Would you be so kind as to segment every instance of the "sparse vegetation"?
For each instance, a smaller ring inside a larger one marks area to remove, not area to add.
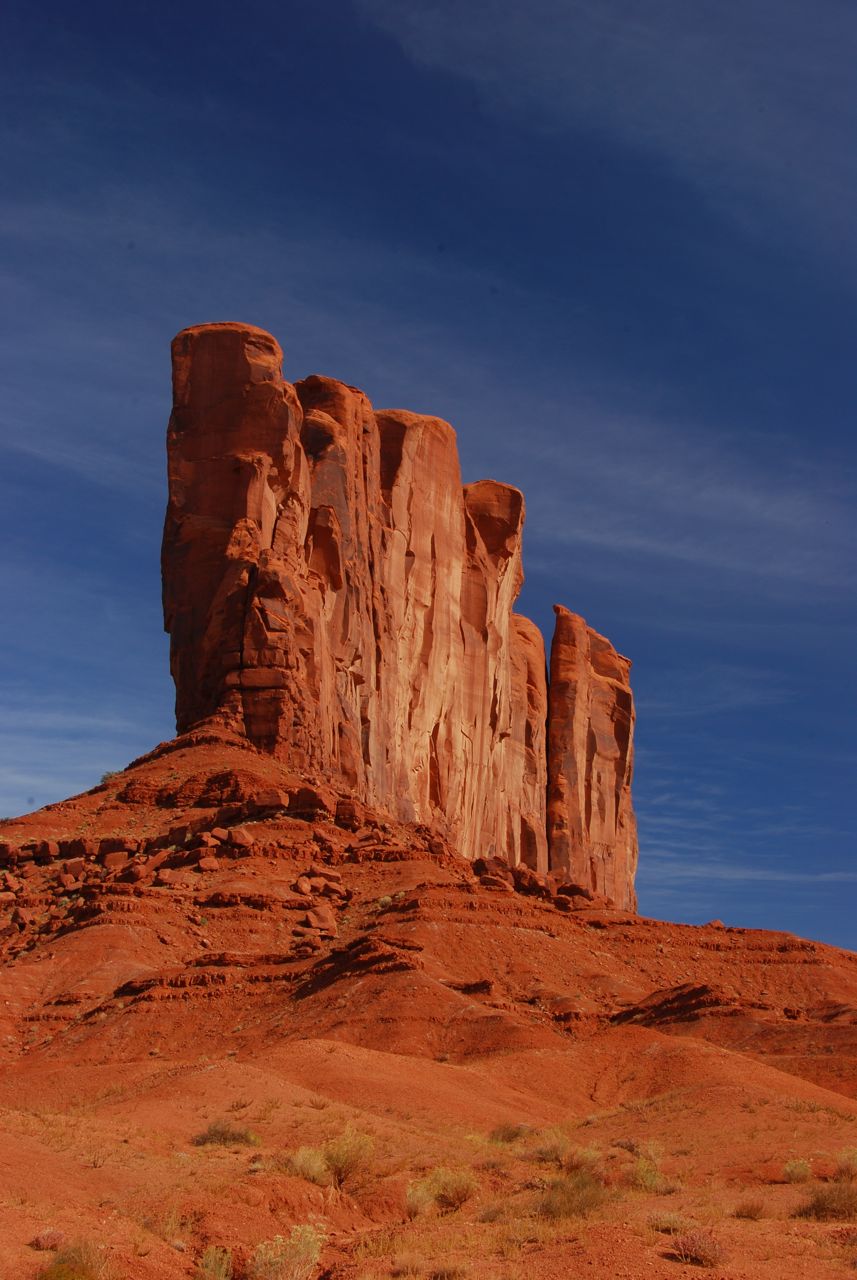
[[[528,1135],[532,1131],[530,1126],[524,1124],[507,1123],[496,1126],[490,1133],[489,1140],[494,1143],[501,1144],[513,1144]]]
[[[676,1184],[663,1176],[653,1155],[638,1155],[629,1176],[630,1185],[639,1190],[660,1195],[666,1195],[673,1194],[677,1189]]]
[[[820,1221],[846,1221],[857,1220],[857,1182],[837,1182],[816,1188],[810,1195],[808,1200],[796,1210],[794,1216],[800,1218],[814,1219]]]
[[[283,1163],[287,1171],[300,1178],[320,1186],[327,1186],[330,1182],[330,1175],[323,1151],[319,1148],[307,1147],[301,1147],[289,1155]]]
[[[786,1181],[790,1183],[800,1183],[808,1181],[812,1175],[811,1167],[807,1161],[802,1159],[795,1159],[787,1162],[784,1167],[783,1174]]]
[[[195,1274],[196,1280],[232,1280],[233,1274],[233,1264],[231,1251],[225,1247],[209,1245],[205,1249],[197,1263]]]
[[[249,1129],[236,1127],[224,1120],[210,1122],[206,1129],[193,1137],[192,1141],[195,1146],[215,1145],[230,1146],[239,1145],[258,1146],[260,1142],[259,1136]]]
[[[688,1232],[688,1223],[677,1214],[654,1214],[648,1220],[648,1224],[651,1229],[661,1234],[672,1235],[677,1235]]]
[[[838,1160],[836,1170],[834,1175],[836,1180],[842,1182],[850,1182],[857,1181],[857,1150],[849,1150],[841,1153]]]
[[[248,1280],[309,1280],[316,1269],[325,1238],[323,1233],[310,1224],[293,1227],[289,1237],[277,1236],[272,1240],[258,1244],[252,1253],[247,1269]]]
[[[441,1213],[451,1213],[461,1208],[476,1192],[478,1185],[470,1170],[457,1170],[446,1168],[437,1168],[426,1178],[410,1185],[406,1193],[406,1208],[408,1217],[414,1218],[434,1203]]]
[[[709,1268],[717,1267],[725,1258],[723,1247],[711,1232],[701,1229],[694,1229],[675,1238],[674,1245],[675,1255],[682,1263]]]
[[[601,1206],[608,1198],[608,1193],[603,1184],[588,1170],[580,1169],[560,1179],[555,1180],[544,1193],[537,1203],[536,1210],[540,1216],[552,1219],[584,1216]]]
[[[78,1241],[60,1249],[50,1263],[38,1273],[38,1280],[112,1280],[114,1273],[109,1261],[99,1247],[88,1241]]]
[[[757,1221],[765,1217],[765,1206],[763,1201],[757,1198],[747,1197],[737,1203],[734,1210],[734,1216],[739,1219]]]
[[[351,1180],[369,1164],[374,1150],[374,1145],[371,1137],[348,1127],[337,1137],[326,1143],[322,1150],[323,1158],[335,1186],[341,1188]]]
[[[571,1147],[570,1139],[562,1130],[553,1129],[546,1132],[533,1153],[535,1159],[544,1163],[553,1163],[561,1168]]]
[[[289,1172],[319,1186],[333,1185],[341,1189],[367,1167],[371,1160],[374,1148],[371,1137],[349,1127],[321,1147],[301,1147],[279,1162]]]

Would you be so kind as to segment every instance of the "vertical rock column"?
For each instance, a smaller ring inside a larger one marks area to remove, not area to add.
[[[560,606],[555,606],[556,622],[551,650],[548,704],[548,778],[547,829],[550,869],[564,874],[624,909],[635,909],[634,876],[637,860],[637,838],[630,791],[633,760],[634,707],[629,681],[630,661],[618,654],[607,639],[589,628],[581,617]]]
[[[309,483],[299,435],[302,414],[293,389],[281,379],[281,349],[270,335],[249,325],[217,324],[183,330],[172,343],[174,404],[168,430],[169,497],[162,552],[164,623],[171,636],[171,668],[177,691],[176,714],[179,731],[214,716],[263,743],[273,743],[282,723],[275,706],[293,696],[299,705],[307,701],[306,691],[288,673],[287,655],[294,651],[293,621],[278,603],[271,628],[262,625],[263,601],[272,595],[271,571],[285,584],[291,571],[299,571],[309,512]],[[301,714],[289,706],[289,726]]]

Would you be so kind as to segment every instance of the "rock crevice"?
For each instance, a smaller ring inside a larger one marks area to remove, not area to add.
[[[578,616],[558,607],[548,683],[544,643],[536,626],[513,611],[523,579],[520,550],[526,506],[519,489],[491,480],[462,485],[454,430],[440,419],[399,410],[375,411],[362,391],[316,375],[291,386],[281,375],[282,352],[271,335],[247,325],[218,324],[186,329],[173,342],[174,405],[168,432],[169,497],[162,556],[165,625],[170,634],[178,730],[214,720],[308,776],[336,778],[363,800],[406,820],[432,824],[468,858],[496,856],[540,870],[557,870],[623,908],[633,908],[636,837],[630,794],[634,713],[628,662]]]

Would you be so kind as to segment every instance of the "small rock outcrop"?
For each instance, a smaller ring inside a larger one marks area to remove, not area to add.
[[[315,375],[292,386],[281,377],[281,348],[267,332],[241,324],[213,324],[183,330],[173,342],[174,405],[168,432],[169,497],[162,556],[165,625],[170,634],[178,730],[215,721],[310,779],[336,779],[362,801],[437,829],[468,858],[497,856],[540,872],[555,869],[622,908],[633,908],[636,837],[630,797],[634,713],[626,660],[575,615],[559,608],[548,686],[543,638],[533,623],[513,611],[523,579],[521,545],[525,508],[521,491],[489,479],[462,487],[454,430],[441,420],[400,410],[375,411],[360,390]]]

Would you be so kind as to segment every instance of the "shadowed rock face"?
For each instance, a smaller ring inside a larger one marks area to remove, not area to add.
[[[215,720],[310,778],[336,777],[369,803],[440,829],[468,857],[497,855],[540,871],[556,869],[619,905],[632,906],[636,846],[630,800],[632,702],[627,677],[630,664],[574,615],[560,610],[548,692],[543,639],[534,624],[512,612],[520,587],[524,499],[518,489],[490,480],[462,487],[454,430],[442,420],[398,410],[375,412],[362,392],[330,379],[313,376],[292,386],[281,379],[281,349],[270,335],[249,325],[219,324],[186,329],[173,342],[174,406],[168,433],[169,498],[162,555],[165,625],[170,634],[179,732]]]

